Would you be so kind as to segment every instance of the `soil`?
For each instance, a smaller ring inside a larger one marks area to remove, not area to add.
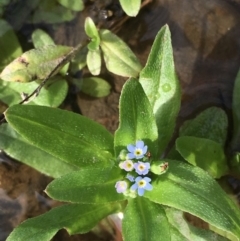
[[[193,117],[202,110],[210,106],[218,106],[222,108],[229,114],[231,113],[232,93],[234,81],[239,68],[240,58],[240,34],[239,30],[240,20],[240,0],[210,0],[206,1],[172,0],[156,0],[144,7],[136,18],[129,18],[115,30],[120,37],[128,43],[144,65],[154,38],[161,27],[167,23],[171,29],[175,63],[182,89],[182,106],[178,118],[177,127],[185,120]],[[4,241],[12,228],[27,218],[33,217],[45,212],[58,204],[50,200],[43,191],[51,179],[27,166],[4,156],[0,159],[0,241]],[[110,95],[104,98],[91,98],[81,93],[72,95],[71,101],[65,102],[64,108],[76,111],[76,104],[82,114],[100,123],[113,133],[118,125],[118,102],[122,86],[126,79],[121,77],[117,77],[109,73],[103,72],[102,76],[112,84],[112,91]],[[71,23],[65,24],[60,24],[57,30],[51,33],[58,44],[64,44],[74,46],[86,37],[83,33],[84,18],[88,15],[93,15],[91,5]],[[109,240],[112,238],[102,239],[92,233],[70,237],[65,231],[61,231],[55,236],[54,241],[81,240],[91,241]],[[98,21],[103,26],[112,29],[125,17],[120,14],[110,20]],[[97,7],[104,9],[104,5]],[[206,227],[204,223],[201,227]]]

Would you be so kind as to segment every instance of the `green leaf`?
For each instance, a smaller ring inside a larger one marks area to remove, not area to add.
[[[30,101],[26,104],[37,105],[41,105],[54,107],[58,107],[62,103],[65,98],[67,94],[68,89],[68,85],[65,79],[60,76],[54,76],[53,78],[49,79],[42,89],[39,95],[30,99]],[[10,106],[11,105],[18,104],[23,98],[23,94],[30,94],[39,86],[38,82],[23,83],[13,82],[8,82],[0,80],[0,98],[2,101]]]
[[[84,9],[84,4],[82,0],[57,0],[61,5],[71,10],[76,11],[80,11]]]
[[[179,137],[176,141],[176,147],[179,152],[184,158],[186,160],[193,165],[201,168],[208,172],[213,178],[219,178],[224,175],[228,174],[228,169],[227,160],[222,145],[214,141],[207,139],[188,136]]]
[[[123,236],[124,240],[129,241],[153,241],[160,240],[169,241],[171,240],[169,226],[164,209],[159,205],[149,201],[148,199],[137,197],[138,198],[128,200],[128,204],[126,208],[124,213],[123,226]],[[161,239],[158,238],[161,237]]]
[[[110,94],[111,86],[107,81],[101,78],[95,77],[90,77],[88,78],[84,78],[79,81],[78,79],[74,79],[74,84],[75,84],[79,87],[81,91],[93,97],[102,97],[107,96]]]
[[[179,133],[180,136],[192,136],[209,139],[213,141],[217,142],[224,146],[226,141],[228,128],[228,118],[225,112],[221,108],[215,107],[210,107],[203,111],[198,115],[195,118],[185,121],[181,127]],[[182,157],[176,149],[175,145],[170,152],[169,152],[167,157],[171,159],[180,160],[182,160]]]
[[[2,71],[2,69],[14,59],[18,57],[18,56],[22,54],[22,50],[18,40],[12,28],[5,20],[1,19],[0,20],[0,47],[1,45],[0,52],[0,71]]]
[[[233,92],[233,103],[232,101],[233,116],[234,128],[232,140],[231,146],[234,151],[238,150],[239,152],[240,140],[240,98],[239,94],[240,90],[240,69],[236,77]]]
[[[53,45],[55,44],[52,38],[44,31],[40,29],[36,29],[32,34],[32,38],[33,44],[35,48],[39,48],[47,45]]]
[[[98,49],[93,51],[89,50],[87,56],[87,65],[89,70],[92,75],[99,75],[101,70],[101,54],[100,49]]]
[[[14,105],[5,112],[6,119],[11,126],[26,139],[32,144],[37,147],[63,161],[80,167],[93,166],[102,166],[111,163],[111,160],[113,152],[113,136],[104,127],[85,117],[68,111],[41,106]]]
[[[34,168],[44,174],[52,177],[56,178],[71,172],[72,171],[77,171],[78,167],[68,164],[60,160],[36,147],[32,145],[23,138],[7,124],[2,124],[0,127],[0,149],[6,153],[13,158]],[[27,154],[26,152],[27,149]]]
[[[160,154],[164,151],[172,136],[175,126],[177,116],[179,111],[181,99],[179,83],[176,75],[174,66],[170,32],[168,26],[164,26],[159,32],[156,37],[154,42],[146,65],[140,73],[140,78],[139,80],[142,85],[145,92],[151,103],[156,120],[158,128],[159,138],[159,152]]]
[[[120,2],[121,6],[126,14],[133,17],[137,15],[140,9],[141,5],[141,0],[120,0]]]
[[[153,157],[157,157],[158,141],[157,127],[150,103],[143,90],[139,82],[136,79],[132,78],[127,81],[123,87],[122,92],[120,99],[120,117],[120,122],[119,127],[115,133],[115,137],[114,141],[115,151],[117,157],[123,149],[126,149],[126,145],[133,144],[138,140],[143,140],[148,147],[148,149]]]
[[[117,193],[115,187],[116,182],[120,180],[122,177],[120,168],[118,167],[102,168],[84,168],[79,171],[73,172],[54,180],[47,186],[46,191],[48,195],[52,198],[56,200],[77,203],[102,203],[119,201],[127,199],[123,194]]]
[[[215,232],[220,234],[220,235],[224,237],[224,239],[223,237],[224,241],[226,240],[237,241],[238,239],[230,233],[228,233],[225,231],[220,230],[215,227],[214,227],[210,225],[209,224],[209,229]]]
[[[99,35],[98,30],[92,19],[89,17],[87,17],[85,21],[85,26],[84,26],[86,34],[91,38],[91,42],[88,44],[88,48],[90,51],[94,51],[99,49],[100,40],[100,36]]]
[[[60,5],[57,1],[41,0],[39,3],[37,11],[34,12],[31,19],[30,20],[32,24],[40,23],[44,22],[45,23],[52,24],[61,23],[67,21],[71,21],[75,17],[76,13],[71,10],[64,7]]]
[[[59,69],[64,65],[70,56],[74,49],[71,47],[57,45],[47,45],[49,46],[44,46],[40,48],[31,50],[26,52],[12,62],[7,66],[4,69],[0,75],[0,79],[1,78],[6,81],[21,82],[28,82],[39,79],[43,79],[47,77],[51,73],[53,69],[57,68],[59,65]],[[55,75],[57,72],[55,70]]]
[[[170,234],[171,232],[171,240],[178,241],[208,241],[212,240],[219,241],[227,241],[227,239],[218,235],[212,231],[199,228],[196,227],[191,225],[192,224],[187,223],[183,216],[183,212],[176,210],[172,208],[165,208],[165,210],[169,223],[171,229]]]
[[[34,218],[29,219],[21,224],[11,233],[7,239],[7,241],[50,241],[59,229],[66,228],[69,234],[84,233],[89,231],[102,219],[111,213],[116,212],[119,208],[117,204],[112,204],[92,205],[88,204],[84,205],[74,204],[70,204],[64,205],[54,208],[48,212],[44,214]]]
[[[216,142],[220,143],[223,147],[225,144],[227,135],[228,123],[228,118],[225,112],[221,108],[215,107],[210,107],[203,111],[193,119],[184,122],[180,129],[180,136],[192,136],[209,139]]]
[[[106,64],[107,69],[111,72],[118,75],[128,77],[137,77],[142,68],[141,64],[137,58],[128,46],[118,37],[114,34],[108,30],[99,30],[101,41],[100,45],[103,52],[103,56]]]
[[[169,164],[169,168],[167,173],[159,176],[152,182],[153,188],[152,192],[147,192],[143,195],[151,200],[151,201],[171,207],[190,213],[198,217],[212,225],[233,235],[239,240],[240,234],[240,212],[238,208],[221,188],[214,179],[209,176],[206,172],[201,169],[182,162],[171,160],[166,160]]]

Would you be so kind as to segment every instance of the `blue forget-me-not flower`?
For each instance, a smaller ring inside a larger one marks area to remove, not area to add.
[[[150,167],[150,163],[148,162],[143,162],[139,161],[136,163],[134,163],[134,167],[136,172],[140,175],[144,175],[148,174]]]
[[[135,179],[135,183],[132,185],[130,189],[133,191],[137,190],[139,196],[143,196],[146,189],[147,190],[149,191],[153,189],[152,185],[150,183],[151,179],[148,177],[140,177],[140,176]]]
[[[133,158],[139,159],[143,158],[147,151],[147,146],[143,144],[145,143],[142,141],[138,141],[137,140],[136,145],[129,144],[127,147],[127,148],[129,152],[127,155],[129,159],[135,159]]]

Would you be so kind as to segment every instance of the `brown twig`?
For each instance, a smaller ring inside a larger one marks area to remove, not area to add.
[[[82,49],[85,45],[86,44],[79,44],[68,53],[55,67],[45,78],[33,92],[25,97],[22,101],[17,104],[23,104],[28,101],[31,100],[29,99],[35,95],[37,97],[39,94],[41,90],[48,80],[58,72],[67,62],[74,57],[76,53]],[[4,114],[1,114],[0,119],[0,125],[5,122],[5,118]]]

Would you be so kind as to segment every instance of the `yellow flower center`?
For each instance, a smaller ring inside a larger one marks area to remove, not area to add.
[[[140,149],[136,149],[134,154],[137,156],[141,155],[142,154],[142,150]]]
[[[142,180],[138,182],[138,186],[140,187],[144,187],[146,184],[147,183],[143,180]]]

